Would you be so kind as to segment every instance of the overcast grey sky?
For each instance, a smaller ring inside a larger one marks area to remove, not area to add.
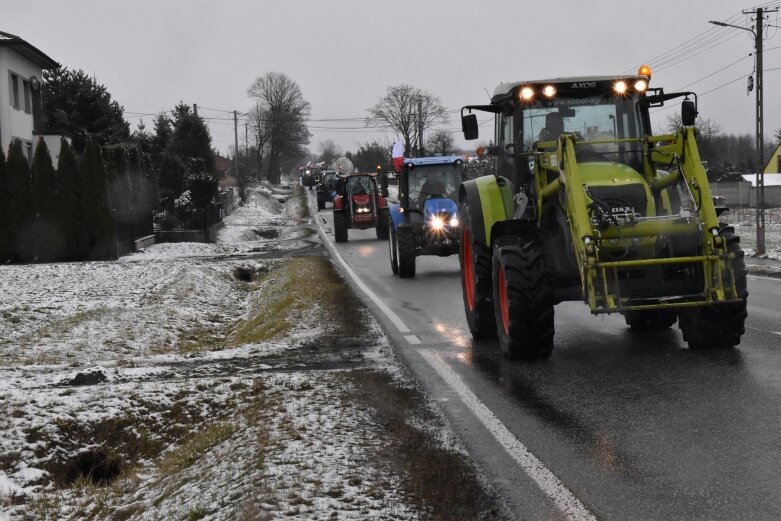
[[[753,40],[747,31],[714,27],[707,20],[720,20],[747,27],[752,23],[741,11],[758,6],[780,6],[781,1],[754,3],[749,0],[609,0],[532,2],[528,0],[284,0],[223,0],[217,3],[200,0],[94,0],[2,0],[0,29],[22,37],[65,66],[93,74],[124,108],[133,129],[141,117],[150,128],[153,117],[140,115],[171,109],[179,100],[200,105],[199,114],[208,118],[227,118],[228,114],[210,109],[247,111],[252,103],[245,91],[258,75],[279,70],[298,82],[312,107],[310,150],[317,153],[321,142],[330,138],[349,151],[372,139],[389,145],[395,136],[364,127],[359,121],[314,121],[363,117],[389,85],[408,83],[439,96],[445,107],[454,111],[464,104],[484,102],[499,82],[564,76],[621,74],[636,70],[641,63],[649,63],[654,70],[651,86],[663,86],[667,92],[683,88],[700,93],[700,115],[717,121],[727,133],[754,134],[754,94],[746,95],[746,76],[753,71]],[[765,44],[765,133],[768,140],[781,125],[781,34],[769,27]],[[208,119],[216,147],[225,154],[233,142],[233,121]],[[446,129],[459,130],[458,113],[453,111]],[[772,13],[769,24],[781,26],[781,18]],[[673,109],[655,114],[661,122]],[[489,139],[490,125],[480,136]],[[457,132],[458,142],[467,145]]]

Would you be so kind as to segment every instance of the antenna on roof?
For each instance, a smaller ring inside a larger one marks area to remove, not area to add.
[[[487,89],[487,88],[484,87],[484,89],[486,93],[487,97],[488,96],[490,102],[491,97]]]

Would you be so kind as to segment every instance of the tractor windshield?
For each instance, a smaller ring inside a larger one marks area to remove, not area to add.
[[[583,98],[572,98],[562,97],[552,100],[539,100],[523,109],[523,142],[526,149],[531,149],[533,141],[554,141],[563,133],[573,133],[581,143],[576,143],[576,153],[579,161],[607,161],[624,163],[638,170],[642,169],[642,144],[639,139],[643,137],[642,125],[636,109],[637,99],[633,97],[622,98],[609,95]],[[616,140],[636,139],[634,142],[616,142]]]
[[[437,166],[420,166],[415,168],[409,172],[409,198],[410,206],[420,206],[428,199],[437,197],[455,199],[457,194],[458,187],[461,182],[461,168],[450,165],[439,165]]]

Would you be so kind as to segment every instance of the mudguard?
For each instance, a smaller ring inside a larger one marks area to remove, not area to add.
[[[398,230],[399,226],[404,222],[404,217],[400,210],[400,204],[393,204],[389,206],[391,221],[394,230]]]
[[[513,200],[511,183],[507,178],[488,175],[464,182],[461,186],[459,199],[462,203],[466,202],[469,206],[471,221],[474,225],[472,232],[477,240],[489,248],[492,242],[491,231],[495,223],[507,220],[512,216]]]

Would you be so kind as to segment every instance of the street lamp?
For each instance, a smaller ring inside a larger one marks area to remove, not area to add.
[[[763,96],[762,92],[763,86],[762,31],[763,16],[764,12],[762,8],[757,8],[756,11],[748,11],[756,14],[756,32],[752,29],[722,22],[714,21],[708,22],[717,26],[728,27],[749,31],[754,36],[755,42],[757,79],[756,84],[756,135],[757,169],[755,173],[758,192],[756,218],[756,255],[765,255],[764,183],[764,150],[763,129],[764,125],[763,118]],[[743,14],[749,14],[745,10]],[[772,10],[777,11],[777,8]]]

